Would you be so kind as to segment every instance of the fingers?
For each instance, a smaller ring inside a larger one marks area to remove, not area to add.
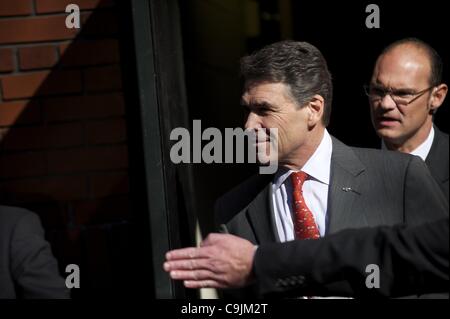
[[[204,260],[198,259],[185,259],[183,260],[178,260],[168,261],[164,263],[163,267],[165,271],[182,270],[193,270],[202,269],[206,268],[206,264]]]
[[[202,288],[214,288],[218,289],[225,288],[227,287],[221,283],[217,281],[211,280],[193,281],[187,280],[189,281],[184,281],[184,286],[187,288],[197,289]]]
[[[171,279],[176,280],[183,280],[186,288],[191,288],[195,289],[202,288],[228,288],[225,284],[218,280],[218,275],[210,271],[206,270],[178,270],[174,271],[170,271],[170,275]]]
[[[206,270],[196,270],[190,271],[179,270],[175,271],[171,271],[170,273],[170,277],[175,280],[189,280],[196,281],[213,280],[217,280],[216,276],[213,272]]]
[[[222,241],[231,240],[236,237],[232,235],[226,234],[211,233],[200,243],[200,247],[191,247],[173,250],[166,253],[166,259],[169,260],[186,259],[199,258],[203,258],[207,257],[208,250],[206,250],[206,246],[211,246]]]
[[[201,248],[191,247],[187,248],[185,248],[173,250],[166,253],[166,259],[170,261],[170,260],[187,259],[191,259],[195,258],[204,257],[204,253],[203,253]]]

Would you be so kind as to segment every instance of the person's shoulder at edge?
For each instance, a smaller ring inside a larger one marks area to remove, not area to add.
[[[10,206],[0,205],[0,227],[4,228],[6,227],[10,228],[11,226],[16,224],[25,216],[29,216],[36,215],[36,214],[26,209],[18,207]]]
[[[374,160],[385,159],[389,161],[407,162],[414,158],[420,158],[410,154],[394,151],[383,149],[374,148],[360,147],[348,145],[337,139],[333,137],[333,147],[346,147],[350,149],[362,160],[368,160],[366,159]]]
[[[19,285],[24,285],[23,290],[24,297],[29,298],[70,298],[70,292],[65,288],[64,282],[57,269],[57,262],[51,251],[50,245],[45,239],[45,232],[38,215],[31,211],[24,208],[0,205],[0,231],[3,239],[7,238],[11,241],[10,246],[16,256],[11,261],[11,266],[12,276],[19,281]],[[27,269],[31,272],[24,277],[21,261],[27,261],[29,264]],[[37,273],[46,281],[51,280],[51,282],[46,282],[42,285],[36,285]],[[44,268],[41,267],[45,264]]]
[[[385,168],[389,170],[399,172],[398,169],[404,170],[409,170],[413,165],[415,169],[419,166],[423,170],[428,173],[429,171],[422,159],[420,157],[406,153],[401,152],[382,149],[368,148],[361,147],[349,146],[343,143],[338,140],[334,139],[334,144],[336,141],[345,147],[349,148],[361,162],[365,164],[368,169],[368,163],[374,164],[370,167],[381,167]]]

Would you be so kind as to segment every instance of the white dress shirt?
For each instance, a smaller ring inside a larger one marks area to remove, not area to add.
[[[410,153],[411,155],[415,155],[420,157],[424,161],[425,161],[429,153],[433,143],[435,133],[433,125],[427,138],[424,142],[411,152]],[[382,149],[387,149],[387,148],[385,144],[383,140],[382,142]]]
[[[330,172],[332,148],[332,141],[329,133],[325,130],[324,135],[317,149],[300,170],[310,175],[303,185],[303,194],[306,204],[312,213],[321,236],[325,235],[327,205],[330,176]],[[274,217],[279,241],[283,242],[295,239],[294,233],[293,218],[294,211],[292,208],[292,183],[289,177],[293,170],[281,168],[275,175],[272,185],[272,197]]]

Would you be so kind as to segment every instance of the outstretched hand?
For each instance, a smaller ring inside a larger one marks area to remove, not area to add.
[[[164,270],[170,273],[170,277],[175,280],[183,280],[186,288],[236,288],[248,285],[252,280],[252,270],[253,262],[256,246],[244,239],[228,234],[220,234],[212,233],[205,240],[201,242],[200,247],[191,247],[169,251],[166,255],[166,261],[164,264]]]

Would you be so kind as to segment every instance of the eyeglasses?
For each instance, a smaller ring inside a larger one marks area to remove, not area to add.
[[[364,89],[367,96],[374,101],[378,100],[382,100],[388,94],[397,105],[406,105],[410,104],[419,98],[428,91],[435,87],[433,86],[425,89],[418,92],[413,92],[406,90],[399,89],[399,90],[388,89],[366,85],[364,85]]]

